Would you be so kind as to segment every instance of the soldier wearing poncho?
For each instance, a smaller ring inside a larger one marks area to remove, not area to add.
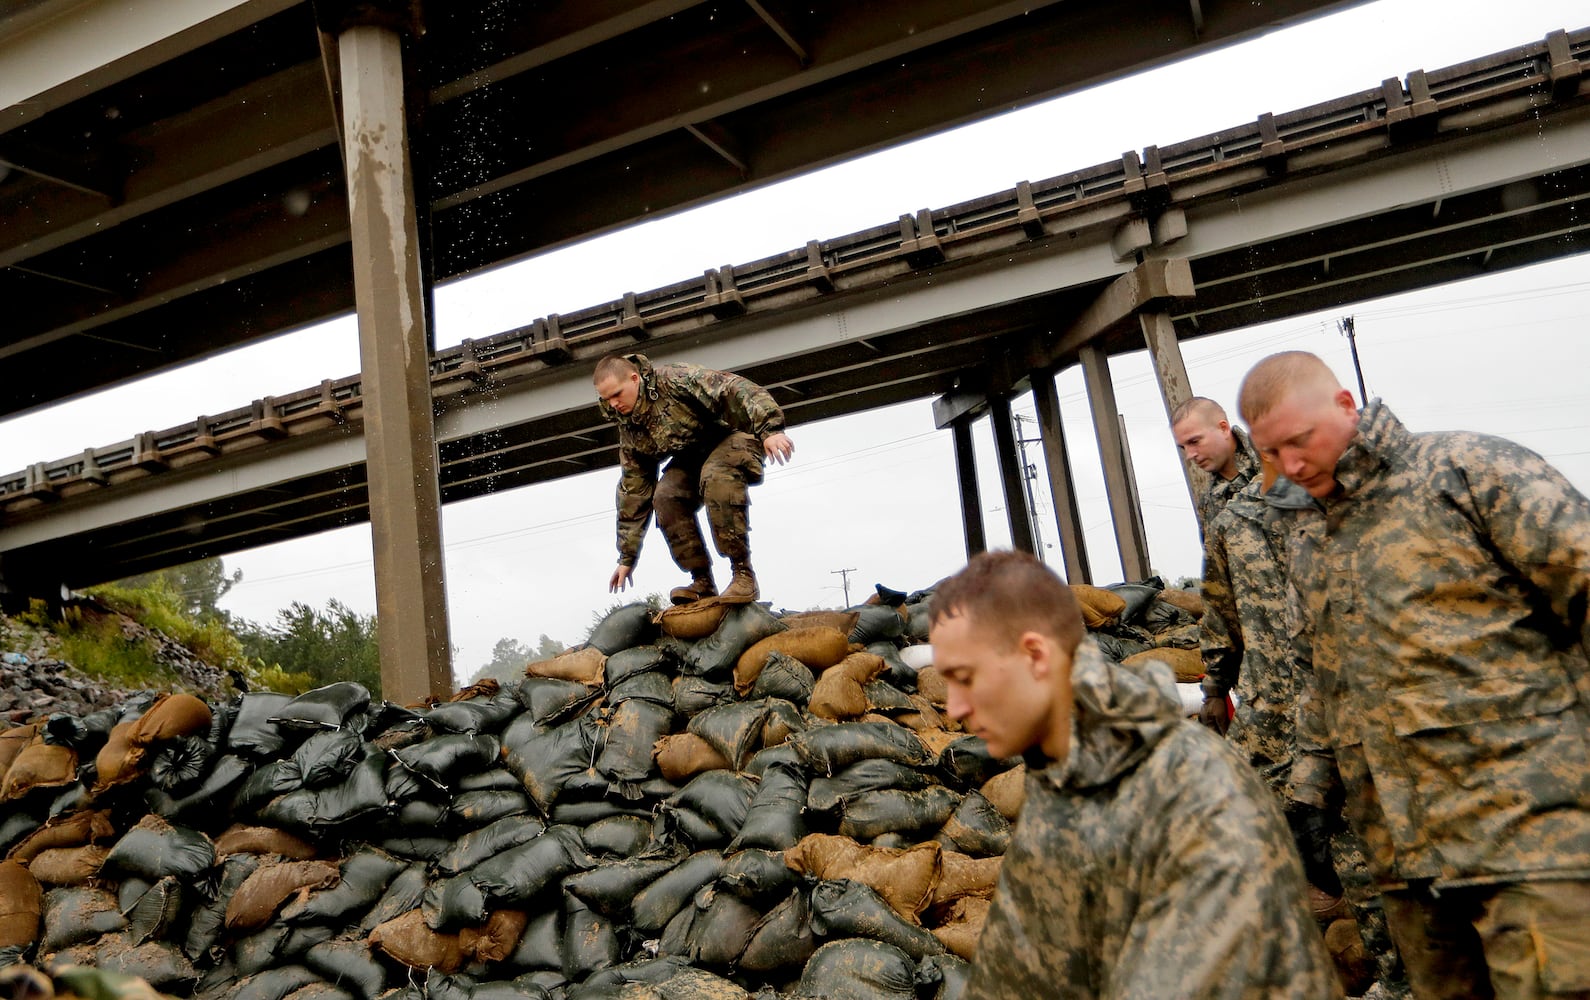
[[[985,741],[992,756],[1025,755],[1028,771],[1025,799],[964,996],[969,1000],[1021,997],[1248,998],[1318,1000],[1342,995],[1329,957],[1306,904],[1304,876],[1280,809],[1261,781],[1217,736],[1183,716],[1169,667],[1154,662],[1137,671],[1108,661],[1083,633],[1079,605],[1069,589],[1033,556],[1007,552],[982,555],[934,592],[932,634],[936,667],[949,683],[948,712]]]
[[[1314,355],[1292,351],[1263,360],[1244,380],[1240,406],[1258,447],[1321,504],[1326,524],[1317,544],[1300,537],[1291,573],[1313,627],[1312,665],[1300,696],[1298,757],[1291,794],[1321,807],[1338,773],[1350,822],[1361,835],[1416,997],[1590,997],[1590,549],[1590,501],[1538,455],[1503,439],[1468,433],[1410,433],[1379,400],[1360,411],[1328,367]]]
[[[614,593],[629,585],[648,523],[654,514],[676,564],[692,576],[691,583],[671,592],[676,604],[718,595],[696,513],[704,506],[717,551],[730,561],[733,577],[722,595],[725,600],[752,601],[759,593],[750,558],[747,487],[762,481],[764,456],[782,464],[792,456],[794,446],[784,431],[784,415],[767,390],[737,375],[681,362],[654,366],[644,355],[607,356],[597,363],[593,379],[603,417],[618,425],[621,475],[616,498],[618,564],[609,581]]]

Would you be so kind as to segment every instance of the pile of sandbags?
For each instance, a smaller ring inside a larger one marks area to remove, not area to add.
[[[584,646],[529,666],[518,684],[480,683],[443,702],[409,708],[374,702],[359,684],[337,683],[297,697],[255,691],[217,708],[189,695],[146,696],[79,718],[60,714],[0,733],[0,896],[0,962],[76,963],[143,978],[165,993],[246,1000],[366,1000],[397,993],[475,1000],[515,997],[955,997],[963,984],[1023,795],[1019,760],[997,760],[944,714],[945,683],[916,653],[928,636],[928,593],[879,589],[875,601],[849,610],[776,615],[765,606],[709,600],[655,614],[639,603],[609,613]],[[1099,617],[1094,634],[1130,654],[1183,647],[1190,618],[1150,584],[1082,595]]]

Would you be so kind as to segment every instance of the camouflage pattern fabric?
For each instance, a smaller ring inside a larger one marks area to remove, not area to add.
[[[1235,452],[1236,472],[1232,479],[1226,480],[1217,475],[1211,475],[1211,485],[1198,499],[1198,516],[1201,531],[1207,533],[1211,525],[1232,498],[1246,489],[1249,483],[1260,477],[1261,465],[1246,433],[1234,425],[1231,430],[1236,446]]]
[[[1407,974],[1415,996],[1424,1000],[1590,1000],[1590,880],[1547,880],[1498,885],[1468,886],[1435,894],[1426,887],[1387,892],[1385,902],[1391,930],[1408,959]]]
[[[707,570],[710,566],[696,513],[705,504],[716,547],[720,554],[737,564],[749,560],[748,486],[761,482],[763,474],[763,450],[758,440],[747,433],[733,432],[705,455],[693,448],[673,457],[662,474],[653,496],[656,519],[677,565],[688,571]]]
[[[1169,668],[1155,661],[1135,670],[1106,660],[1091,639],[1083,639],[1072,670],[1076,712],[1071,752],[1064,763],[1029,757],[1025,802],[1002,871],[964,998],[975,1000],[1017,997],[1329,998],[1342,996],[1331,961],[1305,902],[1304,877],[1275,798],[1219,737],[1182,716]]]
[[[1293,535],[1294,576],[1313,626],[1313,661],[1299,696],[1299,753],[1291,788],[1298,800],[1323,805],[1331,782],[1331,756],[1344,786],[1348,819],[1364,839],[1370,868],[1384,890],[1422,883],[1440,891],[1463,885],[1590,877],[1590,631],[1590,502],[1540,456],[1504,439],[1466,433],[1411,434],[1378,399],[1362,411],[1357,435],[1337,464],[1338,491],[1323,502],[1326,520],[1322,539]]]
[[[1206,675],[1202,683],[1205,698],[1221,698],[1234,689],[1237,703],[1227,737],[1243,751],[1272,788],[1284,798],[1295,742],[1294,712],[1297,699],[1294,638],[1299,630],[1287,580],[1289,534],[1301,519],[1320,518],[1319,510],[1307,492],[1282,477],[1265,494],[1261,479],[1255,478],[1228,502],[1209,527],[1206,537],[1202,593],[1207,611],[1200,622],[1200,644]]]
[[[762,472],[761,441],[784,430],[784,415],[767,390],[740,376],[686,363],[653,364],[642,354],[624,356],[640,371],[641,383],[635,407],[626,417],[601,400],[598,404],[604,418],[618,425],[621,475],[617,491],[617,545],[620,565],[635,566],[657,497],[660,465],[673,455],[680,473],[670,485],[667,510],[657,509],[659,523],[681,568],[698,568],[683,561],[697,559],[690,547],[691,532],[683,524],[683,510],[688,508],[695,546],[705,556],[694,514],[704,498],[716,540],[744,538],[747,530],[745,485],[760,482]],[[732,455],[715,451],[736,431],[749,436],[756,445],[754,463],[744,456],[745,441],[734,445]],[[662,519],[679,515],[670,525],[661,524]],[[673,548],[677,539],[685,551]]]

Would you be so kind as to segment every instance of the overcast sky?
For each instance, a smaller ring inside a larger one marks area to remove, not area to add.
[[[1380,0],[1259,39],[607,236],[437,289],[437,342],[444,347],[700,274],[705,268],[751,260],[892,221],[902,214],[952,204],[1117,158],[1124,150],[1169,144],[1376,86],[1385,78],[1464,61],[1590,23],[1583,0]],[[1580,257],[1189,342],[1184,351],[1194,392],[1230,403],[1247,368],[1276,349],[1315,350],[1353,385],[1347,345],[1335,326],[1342,315],[1354,315],[1365,380],[1415,430],[1461,428],[1507,435],[1546,455],[1582,489],[1590,490],[1590,339],[1582,334],[1590,308],[1590,258]],[[793,428],[797,457],[752,492],[753,549],[764,596],[780,607],[842,606],[845,569],[854,603],[879,583],[906,590],[927,586],[965,563],[952,451],[925,401]],[[614,601],[604,588],[615,561],[612,502],[615,469],[450,505],[443,514],[454,672],[468,679],[502,638],[580,640],[595,613]],[[0,471],[66,456],[359,370],[352,316],[0,424]],[[320,607],[334,597],[367,614],[375,608],[369,528],[360,526],[225,557],[244,577],[223,604],[239,615],[264,623],[295,599]],[[1168,578],[1197,575],[1201,561],[1194,517],[1146,356],[1140,352],[1112,360],[1119,407],[1126,418],[1154,568]],[[1113,582],[1120,574],[1079,371],[1058,378],[1095,581]],[[1010,543],[986,420],[977,431],[990,544]],[[654,529],[635,574],[639,594],[665,592],[682,580]],[[1045,541],[1055,541],[1044,478],[1037,486]],[[1014,411],[1031,417],[1031,400],[1022,396]]]

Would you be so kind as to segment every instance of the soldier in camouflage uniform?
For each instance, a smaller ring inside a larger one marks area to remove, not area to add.
[[[1262,361],[1243,382],[1242,411],[1261,450],[1323,505],[1326,527],[1318,542],[1294,535],[1293,575],[1313,624],[1313,662],[1300,694],[1298,749],[1291,794],[1320,807],[1338,775],[1345,793],[1347,817],[1363,838],[1416,997],[1590,997],[1590,565],[1590,502],[1540,456],[1503,439],[1468,433],[1410,433],[1379,400],[1360,411],[1327,367],[1315,356],[1290,351]]]
[[[1136,670],[1108,661],[1082,629],[1080,606],[1067,586],[1030,554],[984,553],[934,591],[931,631],[936,667],[948,683],[948,710],[997,757],[1024,754],[1028,769],[1025,798],[964,997],[969,1000],[1058,997],[1323,999],[1342,995],[1305,898],[1304,877],[1279,807],[1255,774],[1218,737],[1183,717],[1170,668],[1155,662]]]
[[[784,431],[784,414],[766,390],[740,376],[685,363],[654,365],[642,354],[603,357],[592,376],[604,417],[618,425],[621,475],[616,499],[618,563],[609,583],[615,593],[629,584],[653,512],[677,566],[691,574],[692,582],[671,592],[676,604],[718,595],[697,515],[704,503],[717,552],[730,561],[733,578],[721,597],[729,601],[755,601],[759,591],[750,559],[748,486],[762,481],[764,455],[782,464],[793,454],[793,444]]]
[[[1287,792],[1296,741],[1295,717],[1301,669],[1308,661],[1309,639],[1288,578],[1291,536],[1323,533],[1323,515],[1308,492],[1268,467],[1227,503],[1207,531],[1202,589],[1206,610],[1200,622],[1200,645],[1206,673],[1201,685],[1205,699],[1226,706],[1228,693],[1235,691],[1236,709],[1226,735],[1272,789],[1285,810],[1309,881],[1324,894],[1347,897],[1386,996],[1407,995],[1401,961],[1389,937],[1382,903],[1363,857],[1362,841],[1341,820],[1340,814],[1289,800]]]
[[[1231,425],[1223,408],[1207,397],[1193,397],[1174,408],[1171,421],[1174,438],[1187,460],[1211,476],[1211,484],[1198,499],[1197,510],[1200,531],[1204,533],[1230,500],[1244,489],[1260,471],[1259,461],[1243,431]]]

